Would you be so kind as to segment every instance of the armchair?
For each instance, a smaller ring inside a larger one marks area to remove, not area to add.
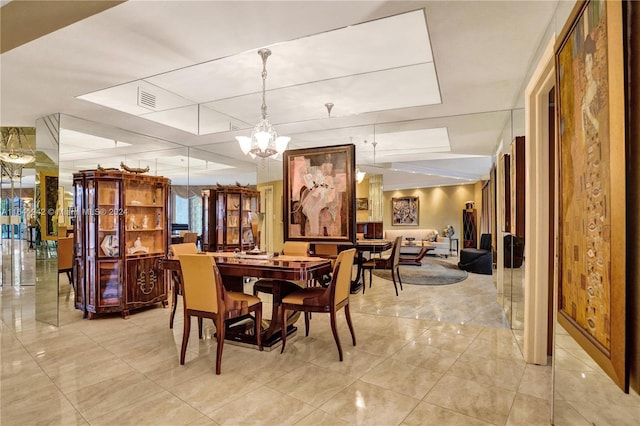
[[[466,271],[480,274],[491,275],[492,271],[493,256],[491,246],[491,234],[482,234],[479,249],[473,248],[465,248],[460,251],[460,261],[458,265],[459,268]]]

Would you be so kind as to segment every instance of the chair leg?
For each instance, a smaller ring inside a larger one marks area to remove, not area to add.
[[[330,313],[330,319],[332,332],[338,349],[339,355],[339,360],[343,362],[343,355],[341,346],[339,338],[337,331],[336,320],[336,314],[335,310],[331,309],[333,310]]]
[[[203,319],[202,317],[198,317],[198,331],[199,339],[202,339],[203,335],[202,333],[203,323]]]
[[[350,312],[349,304],[345,304],[345,314],[348,326],[352,336],[352,340],[353,346],[356,346],[356,339],[351,319]]]
[[[226,325],[224,321],[221,316],[218,316],[215,321],[216,329],[217,342],[216,363],[216,375],[221,375],[221,366],[222,356],[225,334]]]
[[[305,312],[304,314],[305,322],[305,336],[308,337],[309,335],[310,321],[310,314],[309,312]]]
[[[182,341],[180,359],[180,364],[184,366],[186,353],[189,338],[191,322],[191,316],[185,313],[184,320],[183,334]]]
[[[396,282],[395,272],[394,268],[391,268],[391,272],[392,280],[394,285],[396,296],[398,296],[398,290]]]
[[[281,354],[284,352],[286,344],[286,337],[287,333],[286,331],[287,327],[286,322],[286,310],[283,306],[281,309],[281,322],[282,326],[281,335],[282,345],[281,350]]]
[[[397,266],[397,270],[396,275],[397,275],[400,286],[400,289],[403,291],[402,283],[400,273],[399,266]]]
[[[173,327],[175,315],[177,307],[177,296],[178,298],[177,291],[177,286],[175,282],[173,283],[172,300],[172,311],[170,317],[170,322],[169,326],[171,330]]]
[[[254,331],[256,338],[257,343],[260,351],[263,351],[262,340],[262,307],[261,303],[259,307],[260,308],[255,311],[255,329]]]

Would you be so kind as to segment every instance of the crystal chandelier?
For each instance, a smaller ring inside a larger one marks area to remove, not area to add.
[[[274,158],[285,151],[291,138],[286,136],[278,136],[275,130],[267,118],[266,94],[266,79],[267,75],[266,66],[267,58],[272,54],[269,49],[260,49],[258,53],[262,59],[263,66],[262,77],[262,95],[261,118],[253,129],[250,137],[244,136],[236,136],[244,155],[250,155],[255,160],[256,156],[263,158]]]
[[[4,162],[23,165],[33,162],[35,160],[35,156],[33,150],[25,149],[23,146],[23,141],[26,137],[21,129],[17,127],[9,127],[7,128],[2,128],[2,139],[0,153],[0,160]]]

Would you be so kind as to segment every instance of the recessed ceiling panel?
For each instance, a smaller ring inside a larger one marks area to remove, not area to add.
[[[336,117],[360,114],[368,112],[441,103],[433,63],[429,63],[321,81],[270,91],[266,93],[269,120],[274,124],[294,122],[325,118],[329,115],[324,104],[330,102],[334,104],[330,115]],[[208,103],[204,105],[218,111],[223,111],[227,114],[243,122],[255,123],[260,115],[261,98],[259,94],[252,94]],[[398,84],[411,80],[413,84]],[[395,90],[384,90],[392,86]]]
[[[270,120],[275,123],[290,123],[325,118],[324,103],[335,103],[334,116],[349,116],[375,111],[436,104],[441,100],[425,18],[424,9],[405,13],[342,28],[270,46],[272,53],[267,62],[267,103]],[[208,134],[251,127],[258,119],[262,102],[262,64],[255,49],[235,55],[213,60],[80,96],[80,98],[198,135]],[[198,111],[199,103],[207,107]]]
[[[269,46],[272,54],[267,61],[267,89],[275,89],[318,81],[377,71],[433,61],[424,13],[423,9],[368,22]],[[147,78],[144,80],[198,103],[202,103],[261,91],[262,64],[256,49],[240,54],[218,59]],[[305,64],[301,66],[292,66],[292,64]]]

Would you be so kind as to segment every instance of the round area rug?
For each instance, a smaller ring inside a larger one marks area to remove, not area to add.
[[[466,279],[468,275],[466,271],[460,270],[456,265],[435,259],[423,259],[421,266],[400,265],[400,277],[403,284],[426,285],[444,285],[457,283]],[[378,277],[392,281],[390,270],[373,270],[373,274]]]

